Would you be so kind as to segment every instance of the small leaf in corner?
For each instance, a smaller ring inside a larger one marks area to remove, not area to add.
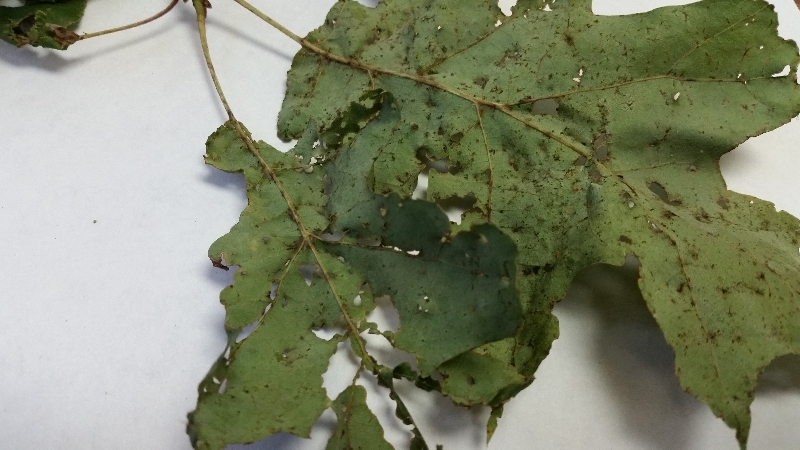
[[[27,45],[58,49],[63,50],[80,39],[74,31],[82,17],[88,0],[45,1],[41,0],[29,0],[22,6],[12,7],[0,6],[0,39],[20,47]]]

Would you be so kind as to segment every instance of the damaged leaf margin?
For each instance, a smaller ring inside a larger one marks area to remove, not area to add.
[[[8,7],[0,6],[0,38],[20,48],[25,45],[38,46],[63,50],[80,39],[74,30],[83,16],[88,0],[26,0],[22,6],[14,7]]]
[[[338,343],[346,340],[361,359],[361,370],[371,371],[390,392],[400,418],[413,425],[413,421],[394,390],[392,377],[412,377],[434,389],[440,386],[427,377],[446,361],[473,348],[513,336],[521,321],[521,310],[514,288],[516,245],[490,224],[452,234],[445,213],[433,203],[374,192],[369,182],[369,152],[379,153],[382,149],[359,142],[352,130],[392,127],[398,122],[390,95],[375,90],[350,105],[335,128],[319,131],[310,128],[291,153],[281,153],[262,142],[253,143],[258,155],[249,150],[233,124],[227,123],[209,138],[206,161],[220,169],[245,175],[249,202],[237,225],[211,247],[209,254],[216,266],[238,266],[233,283],[220,296],[227,309],[226,326],[231,344],[202,384],[197,408],[190,416],[188,430],[196,448],[219,449],[230,443],[252,442],[281,431],[307,437],[312,424],[331,403],[322,389],[322,376]],[[365,315],[374,308],[374,296],[389,294],[400,315],[400,329],[391,338],[394,345],[417,356],[418,368],[397,372],[378,363],[367,353],[360,334],[374,330]],[[314,329],[341,326],[345,331],[328,341],[315,336]],[[415,445],[426,445],[416,430]],[[358,395],[358,388],[352,384],[347,395]],[[249,336],[241,334],[244,328],[253,329]]]
[[[589,0],[563,2],[518,1],[511,18],[503,16],[491,1],[382,1],[374,10],[350,1],[337,4],[294,59],[278,127],[283,139],[294,137],[309,121],[326,124],[348,100],[376,87],[393,93],[404,124],[393,129],[392,164],[413,158],[394,149],[411,147],[456,169],[445,173],[431,171],[427,195],[433,201],[470,196],[476,201],[463,215],[462,227],[491,222],[510,237],[518,246],[517,283],[526,318],[513,341],[490,344],[478,354],[488,355],[530,381],[558,331],[551,310],[579,269],[595,263],[620,264],[629,253],[642,262],[640,285],[648,305],[676,354],[676,366],[682,386],[708,404],[733,429],[744,448],[750,424],[749,410],[757,375],[777,356],[800,352],[799,222],[770,203],[728,191],[719,172],[718,158],[751,137],[781,126],[800,112],[800,91],[796,82],[798,59],[796,44],[778,37],[775,9],[765,1],[710,0],[623,17],[593,16]],[[376,178],[373,183],[385,192],[408,193],[407,179]],[[389,140],[387,134],[371,137],[376,142]],[[380,174],[384,166],[379,159],[373,173]]]

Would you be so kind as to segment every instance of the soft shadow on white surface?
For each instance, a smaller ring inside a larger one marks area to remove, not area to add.
[[[586,362],[597,367],[610,393],[625,430],[638,437],[648,449],[676,450],[688,448],[695,414],[705,406],[681,389],[674,371],[674,354],[647,308],[636,283],[638,275],[635,263],[631,261],[624,266],[596,265],[582,271],[577,275],[569,293],[563,302],[563,309],[579,314],[592,314],[599,323],[591,340],[593,360]]]
[[[224,346],[223,309],[216,298],[233,273],[213,268],[205,255],[209,245],[233,225],[245,202],[240,178],[201,165],[204,140],[224,119],[198,49],[191,4],[182,4],[161,23],[79,44],[66,53],[0,46],[0,73],[12,108],[4,108],[0,140],[4,158],[0,170],[0,246],[4,254],[0,284],[0,335],[6,344],[0,354],[0,448],[50,448],[189,449],[184,414],[195,405],[197,384]],[[531,387],[510,403],[491,449],[735,449],[733,434],[701,404],[678,391],[671,373],[671,354],[639,307],[607,301],[571,298],[557,306],[563,332]],[[743,178],[725,173],[731,188],[767,198],[796,215],[798,127],[796,123],[753,142],[751,154],[736,164]],[[216,54],[238,115],[258,137],[271,142],[289,61],[265,59],[268,67],[260,72],[241,65],[249,53],[219,46]],[[786,358],[774,363],[761,379],[755,400],[751,450],[795,449],[799,441],[800,403],[797,360]],[[425,396],[445,405],[414,410],[432,443],[446,442],[446,450],[482,449],[482,412],[455,409],[439,396]],[[293,2],[276,7],[278,18],[300,33],[321,23],[328,4]],[[164,2],[131,2],[129,17],[111,16],[121,2],[91,2],[84,31],[102,29],[110,16],[124,24]],[[315,432],[313,442],[281,434],[252,447],[275,450],[324,448],[331,424],[329,414]],[[215,2],[212,30],[223,40],[231,25],[221,21],[230,2]],[[390,406],[376,406],[381,418],[393,416]],[[246,96],[235,99],[238,82]],[[790,31],[800,29],[784,21],[780,25]],[[405,435],[395,419],[392,431]],[[254,40],[243,45],[267,49]],[[386,394],[374,387],[371,398]],[[787,150],[777,161],[769,155]],[[265,24],[254,36],[269,33]]]

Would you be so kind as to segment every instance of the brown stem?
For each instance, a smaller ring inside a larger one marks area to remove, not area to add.
[[[169,12],[176,6],[179,0],[172,0],[167,7],[158,13],[146,19],[134,23],[119,27],[101,31],[90,33],[86,33],[79,36],[77,40],[83,40],[95,37],[109,34],[130,29],[155,21]]]

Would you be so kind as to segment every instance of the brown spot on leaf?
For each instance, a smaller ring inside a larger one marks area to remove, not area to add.
[[[229,269],[229,267],[223,264],[220,259],[214,260],[216,259],[212,259],[211,261],[213,266],[217,268],[224,269],[222,270],[228,271]]]
[[[649,184],[648,188],[655,194],[664,202],[668,204],[672,204],[669,199],[669,196],[665,188],[659,183],[654,181]]]
[[[695,219],[701,222],[705,223],[709,223],[711,222],[711,218],[707,212],[702,208],[700,208],[700,210],[694,215]]]
[[[594,138],[592,145],[594,152],[594,158],[598,161],[606,161],[609,155],[608,146],[608,137],[605,133],[601,133]]]
[[[454,144],[460,142],[464,135],[463,132],[459,132],[450,136],[449,141]]]
[[[65,27],[51,24],[47,24],[46,27],[51,31],[56,42],[65,47],[75,43],[81,39],[79,35],[72,31],[66,29]]]
[[[593,183],[598,183],[602,182],[603,178],[602,174],[598,171],[596,167],[592,167],[589,171],[589,174],[590,178]]]

